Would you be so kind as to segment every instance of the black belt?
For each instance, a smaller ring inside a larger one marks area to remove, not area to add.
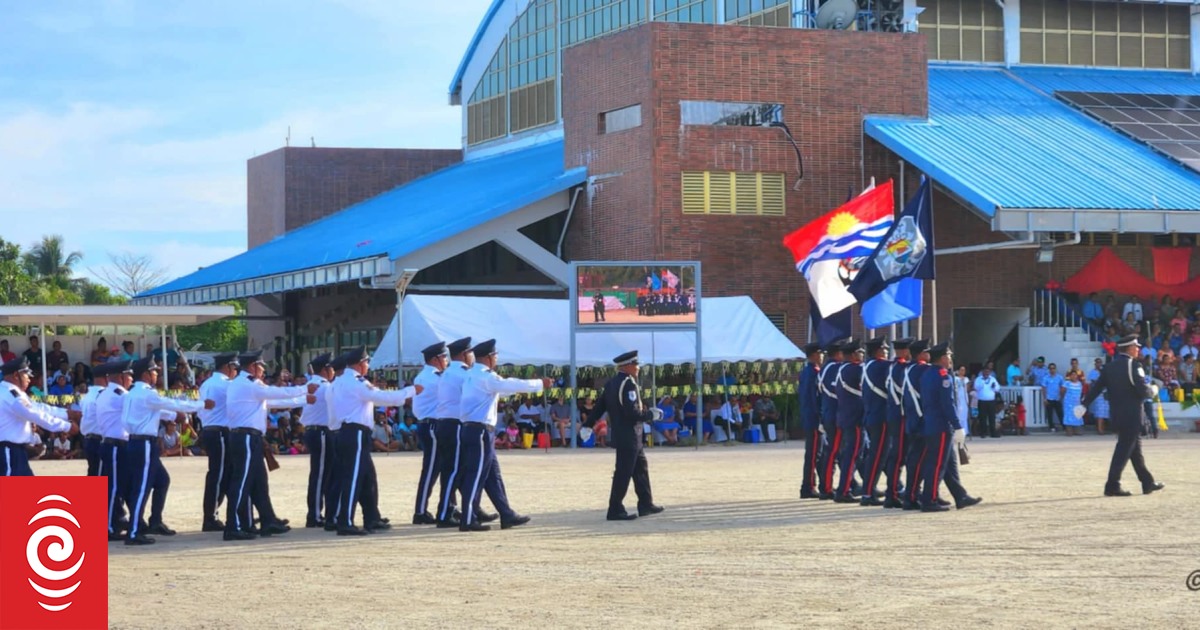
[[[328,427],[322,426],[310,426],[306,427],[306,431],[314,431],[322,433],[327,433],[330,431]]]
[[[360,431],[365,433],[369,432],[373,429],[360,424],[348,422],[344,422],[340,430],[346,430],[348,429]]]
[[[157,439],[157,436],[152,435],[138,434],[130,434],[130,440],[138,439],[141,440],[153,440]]]
[[[227,435],[230,430],[228,427],[220,426],[210,426],[202,428],[202,432],[207,432],[212,431],[221,433],[223,435]]]
[[[10,442],[6,442],[0,441],[0,447],[19,448],[24,448],[27,446],[32,446],[32,444],[27,445],[25,444],[21,444]]]
[[[94,434],[87,434],[85,435],[85,439],[90,440],[102,440],[103,438],[101,435],[92,433]]]
[[[439,419],[435,419],[439,422],[447,422],[460,423],[460,420],[453,418],[437,418]]]
[[[116,438],[103,438],[102,443],[106,445],[126,445],[127,440]]]
[[[262,436],[262,432],[256,429],[246,428],[234,428],[229,431],[234,434],[245,435]]]
[[[488,427],[492,426],[483,422],[469,421],[463,421],[461,424],[464,426],[471,426]]]

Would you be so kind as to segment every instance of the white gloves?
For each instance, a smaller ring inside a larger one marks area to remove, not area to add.
[[[1157,384],[1152,384],[1149,386],[1153,397],[1158,399],[1160,389]]]
[[[1081,404],[1075,406],[1072,411],[1074,417],[1079,419],[1083,418],[1086,413],[1087,408]]]
[[[818,430],[819,434],[824,435],[827,433],[823,424],[819,424],[818,426]]]
[[[651,409],[651,413],[652,421],[661,421],[663,417],[663,413],[661,409],[655,407]]]
[[[870,439],[868,434],[865,431],[863,434],[863,449],[869,449],[871,445]]]
[[[961,446],[965,444],[965,430],[960,428],[954,431],[953,436],[953,441],[956,445]]]

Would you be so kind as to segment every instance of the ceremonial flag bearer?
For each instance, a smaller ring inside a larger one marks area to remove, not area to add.
[[[824,500],[834,499],[834,474],[837,455],[841,445],[836,439],[838,406],[837,381],[843,358],[841,346],[842,341],[835,341],[826,347],[826,359],[818,376],[817,386],[821,396],[821,417],[820,428],[823,434],[821,454],[819,462],[820,488],[819,499]]]
[[[807,363],[800,375],[798,389],[801,426],[805,441],[804,465],[800,495],[800,499],[814,499],[818,497],[816,485],[816,475],[821,447],[821,436],[819,431],[821,416],[820,410],[821,394],[818,390],[818,378],[822,366],[823,350],[818,343],[809,343],[803,349],[807,358]]]
[[[902,508],[904,504],[901,498],[901,470],[905,464],[906,446],[903,395],[904,377],[909,366],[909,347],[913,340],[909,338],[897,339],[893,344],[896,357],[889,367],[887,386],[886,439],[884,468],[888,476],[884,507],[888,509]]]
[[[928,368],[928,352],[929,342],[925,340],[916,340],[910,346],[910,353],[917,360],[906,368],[902,382],[905,431],[905,449],[906,485],[903,506],[903,510],[920,510],[919,491],[923,463],[922,456],[924,452],[923,419],[923,407],[920,391],[921,379]]]
[[[888,433],[886,419],[888,411],[890,361],[887,360],[889,348],[887,337],[879,337],[866,342],[867,353],[871,358],[863,368],[862,390],[864,407],[864,429],[866,433],[864,463],[864,487],[861,500],[862,506],[878,506],[884,503],[875,496],[879,479],[883,471],[884,453],[887,447]]]
[[[839,458],[840,476],[835,502],[842,503],[858,502],[853,494],[854,476],[862,444],[863,398],[863,350],[858,341],[852,340],[843,345],[843,354],[848,360],[841,365],[837,379],[838,387],[836,442],[841,444],[840,450],[837,454]]]

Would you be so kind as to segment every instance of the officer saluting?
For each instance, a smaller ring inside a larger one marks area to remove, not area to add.
[[[422,352],[426,365],[414,379],[414,384],[423,386],[423,391],[413,399],[412,410],[418,421],[416,432],[418,444],[422,452],[422,462],[412,523],[416,525],[431,525],[437,523],[437,519],[428,512],[428,501],[440,470],[437,458],[437,437],[434,429],[438,402],[438,387],[442,373],[449,363],[445,342],[438,342],[423,349]]]
[[[639,371],[638,351],[631,351],[613,358],[619,372],[605,384],[603,395],[588,418],[589,425],[597,422],[603,414],[609,413],[610,443],[616,448],[616,462],[610,495],[607,519],[614,521],[632,520],[639,516],[646,516],[662,512],[664,508],[653,504],[647,459],[644,454],[642,441],[643,423],[662,415],[658,409],[645,409],[641,400],[636,377]],[[638,515],[626,513],[623,503],[631,478],[638,498]]]
[[[958,509],[963,509],[979,503],[982,499],[968,495],[959,478],[957,461],[953,449],[965,439],[965,433],[958,420],[955,408],[952,368],[952,354],[947,342],[930,348],[930,358],[934,365],[925,371],[920,382],[920,397],[923,413],[924,452],[923,456],[924,490],[921,499],[923,512],[939,512],[949,510],[948,506],[941,504],[938,499],[940,484],[944,480],[954,499]]]
[[[328,397],[334,372],[331,363],[331,353],[325,353],[313,358],[309,363],[308,383],[317,383],[317,388],[313,394],[313,402],[305,404],[301,413],[300,423],[305,429],[304,442],[310,456],[310,470],[308,482],[306,528],[320,528],[333,519],[332,508],[325,499],[334,472],[332,451],[334,446],[330,431]]]
[[[857,340],[850,340],[842,346],[843,354],[848,360],[839,368],[837,393],[838,397],[837,410],[837,436],[834,443],[840,443],[839,457],[840,479],[836,492],[835,503],[855,503],[858,499],[853,495],[854,475],[862,443],[863,399],[863,369],[862,365],[863,349]]]
[[[70,416],[67,411],[31,401],[25,393],[32,374],[28,361],[23,356],[3,364],[0,368],[4,380],[0,387],[4,391],[0,393],[0,476],[34,476],[28,462],[26,448],[34,438],[31,422],[55,433],[71,430],[71,423],[67,420]]]
[[[203,517],[202,532],[222,532],[225,524],[216,517],[219,502],[225,497],[230,461],[227,455],[229,428],[226,406],[228,386],[240,367],[236,353],[214,355],[214,372],[200,387],[199,398],[205,401],[213,401],[212,409],[200,411],[198,415],[202,423],[201,438],[208,460],[208,470],[206,474],[204,494],[202,501]]]
[[[1120,479],[1127,463],[1131,463],[1142,486],[1143,494],[1148,494],[1164,488],[1164,484],[1155,481],[1145,464],[1140,443],[1140,432],[1142,423],[1143,401],[1156,395],[1156,389],[1146,384],[1143,367],[1134,360],[1139,356],[1141,347],[1137,335],[1127,335],[1118,341],[1118,354],[1102,371],[1100,376],[1091,387],[1087,396],[1075,411],[1078,417],[1080,408],[1086,409],[1102,393],[1107,391],[1110,411],[1110,423],[1119,435],[1111,462],[1108,478],[1104,492],[1106,496],[1129,496],[1131,492],[1121,489]]]
[[[862,506],[878,506],[884,503],[874,496],[883,468],[883,454],[887,447],[888,432],[886,422],[889,393],[889,375],[891,363],[887,360],[889,348],[887,337],[878,337],[865,343],[867,352],[871,358],[863,368],[862,390],[864,411],[863,425],[867,435],[864,459],[864,485],[861,502]]]
[[[816,487],[816,474],[821,446],[821,438],[819,430],[821,416],[820,411],[821,394],[818,390],[818,379],[822,363],[823,351],[819,344],[809,343],[803,349],[807,358],[807,363],[800,375],[798,389],[800,416],[805,442],[804,465],[800,495],[801,499],[819,498]]]

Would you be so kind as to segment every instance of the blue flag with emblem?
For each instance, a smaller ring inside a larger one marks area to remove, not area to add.
[[[848,287],[848,291],[863,303],[862,314],[865,325],[870,328],[877,328],[920,316],[922,309],[922,286],[920,279],[934,279],[934,241],[932,225],[931,182],[925,177],[916,195],[909,201],[891,229]]]

